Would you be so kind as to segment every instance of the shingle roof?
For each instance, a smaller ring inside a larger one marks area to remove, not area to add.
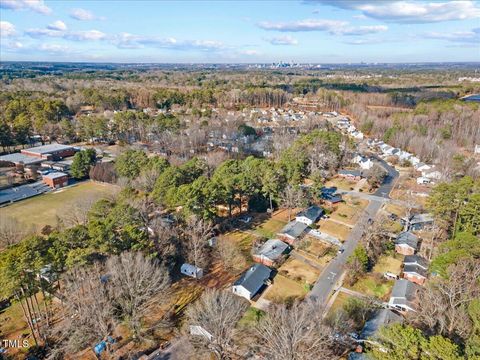
[[[269,259],[274,260],[276,260],[281,257],[282,254],[286,251],[289,246],[287,244],[280,240],[276,239],[270,239],[265,242],[255,253],[257,255],[262,255]]]
[[[425,269],[427,269],[429,265],[427,260],[424,258],[418,255],[406,255],[403,262],[404,265],[418,265],[424,268]]]
[[[267,267],[261,264],[255,264],[243,273],[241,277],[233,284],[236,286],[241,286],[248,290],[252,294],[257,293],[264,284],[266,280],[271,276],[271,270]]]
[[[418,242],[418,238],[417,236],[410,232],[403,232],[401,233],[400,233],[395,241],[395,244],[405,244],[415,249],[417,248]]]
[[[425,214],[417,214],[413,216],[412,217],[410,220],[410,224],[424,223],[429,222],[433,222],[433,220],[434,220],[432,215],[428,213],[423,213]]]
[[[362,330],[360,337],[364,339],[370,338],[376,334],[380,327],[399,322],[403,322],[403,317],[388,309],[382,309],[377,311],[376,311],[373,317],[365,323],[365,325]]]
[[[311,206],[305,210],[300,212],[296,215],[298,217],[303,216],[311,220],[311,221],[315,221],[322,215],[323,211],[323,209],[317,206],[313,205],[314,206]]]
[[[391,297],[398,298],[402,298],[408,300],[406,301],[411,301],[415,299],[418,286],[415,284],[405,279],[399,279],[398,281],[397,279],[392,290]]]
[[[413,265],[405,265],[403,271],[405,273],[415,273],[421,276],[426,278],[427,276],[427,271],[423,268],[417,265]]]
[[[294,238],[298,237],[305,231],[308,226],[305,224],[301,222],[295,221],[291,221],[278,233],[290,236]]]

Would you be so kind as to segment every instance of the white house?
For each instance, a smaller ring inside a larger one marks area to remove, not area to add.
[[[419,184],[430,184],[432,182],[431,179],[430,179],[426,177],[421,176],[416,179],[418,185]]]
[[[184,263],[181,267],[181,273],[188,276],[198,279],[202,278],[203,276],[203,269],[200,268],[190,264]]]
[[[309,226],[316,222],[320,217],[323,213],[323,209],[319,207],[314,205],[315,206],[311,206],[307,209],[298,213],[295,219],[297,222],[301,222]]]
[[[266,286],[270,278],[271,274],[271,270],[267,266],[257,263],[244,272],[238,280],[233,284],[232,289],[233,293],[239,296],[246,298],[247,300],[251,300],[260,290]]]
[[[432,169],[431,168],[431,166],[427,164],[423,163],[417,163],[419,164],[415,165],[416,170],[422,172],[424,171]]]

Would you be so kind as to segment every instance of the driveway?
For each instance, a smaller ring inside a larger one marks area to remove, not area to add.
[[[369,218],[374,218],[384,203],[385,199],[389,199],[389,195],[399,174],[395,169],[390,166],[382,159],[377,159],[382,167],[388,172],[388,176],[385,178],[384,182],[377,191],[366,208],[364,213],[353,228],[343,245],[344,251],[329,263],[320,276],[308,296],[311,299],[317,301],[322,305],[326,304],[334,288],[341,278],[344,272],[344,268],[348,258],[353,252],[357,246],[367,226]]]

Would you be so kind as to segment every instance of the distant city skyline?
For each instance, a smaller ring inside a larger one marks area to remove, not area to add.
[[[0,61],[54,61],[168,63],[267,63],[276,62],[313,63],[349,63],[456,62],[480,60],[480,1],[459,1],[308,0],[300,1],[51,1],[33,0],[0,0]]]

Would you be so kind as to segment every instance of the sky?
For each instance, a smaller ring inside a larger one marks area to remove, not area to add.
[[[416,0],[335,0],[233,1],[144,1],[0,0],[0,61],[62,61],[164,63],[259,63],[284,62],[307,63],[413,62],[480,61],[480,1]]]

